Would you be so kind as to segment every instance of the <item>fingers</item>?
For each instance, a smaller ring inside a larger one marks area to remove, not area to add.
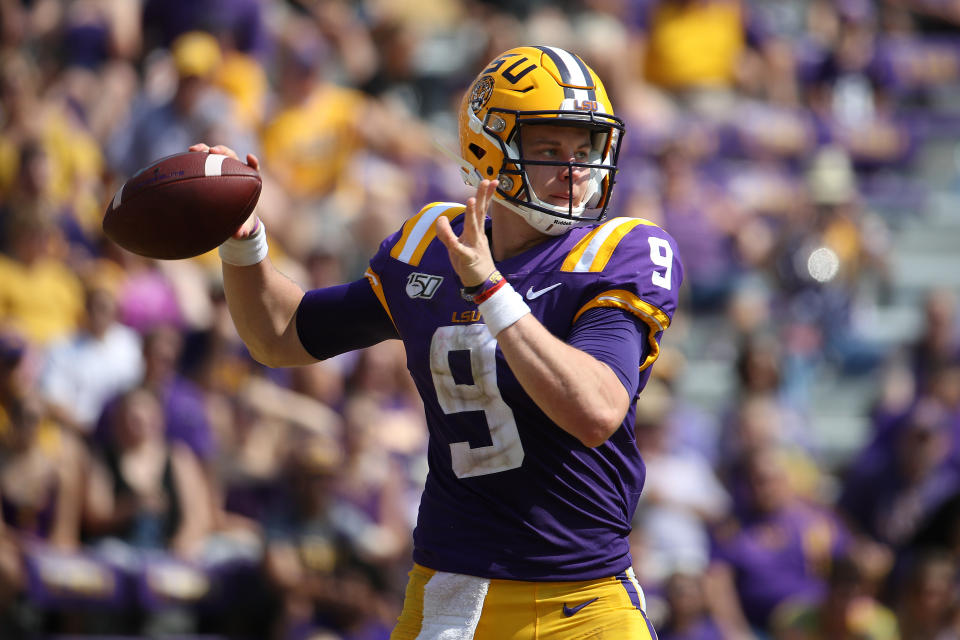
[[[480,204],[484,213],[489,209],[489,206],[492,202],[499,184],[499,180],[489,180],[482,183],[478,194],[481,198]]]
[[[484,224],[485,217],[496,191],[499,182],[496,180],[483,180],[477,188],[476,194],[467,200],[466,207],[465,234],[472,238],[479,238],[483,236]]]
[[[435,228],[438,238],[445,247],[450,251],[456,250],[458,243],[458,238],[452,229],[449,220],[444,216],[439,216],[435,223]]]
[[[237,239],[243,239],[249,237],[256,229],[259,223],[256,213],[251,213],[248,217],[232,236]]]
[[[477,196],[471,196],[465,203],[464,225],[462,234],[467,239],[473,239],[477,237],[480,232],[483,216],[482,210],[477,206]]]
[[[448,250],[461,252],[466,247],[474,249],[481,244],[486,245],[486,239],[484,229],[485,216],[497,188],[498,182],[485,180],[478,186],[476,195],[467,198],[464,219],[464,227],[459,238],[453,231],[449,221],[445,216],[438,217],[435,223],[435,228],[437,236]]]
[[[204,143],[196,143],[187,148],[192,152],[205,152],[223,155],[239,161],[237,153],[231,148],[224,145],[216,145],[212,147]],[[246,159],[248,165],[255,169],[259,169],[259,160],[252,154],[247,154]]]
[[[216,145],[210,148],[210,152],[213,153],[225,155],[235,160],[239,160],[237,153],[232,149],[223,145]]]

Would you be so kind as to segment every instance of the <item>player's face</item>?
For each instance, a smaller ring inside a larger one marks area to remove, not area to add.
[[[528,160],[558,162],[588,162],[592,146],[590,131],[582,127],[553,125],[529,125],[522,130],[522,156]],[[581,204],[587,189],[590,169],[585,167],[576,167],[541,165],[526,164],[525,167],[530,185],[538,198],[550,205],[566,207],[571,206],[571,183],[573,198],[572,206],[577,207]]]

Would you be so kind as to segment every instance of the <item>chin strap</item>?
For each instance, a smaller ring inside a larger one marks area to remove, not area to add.
[[[465,183],[472,187],[476,187],[480,185],[482,178],[477,170],[467,161],[444,145],[438,139],[433,139],[432,142],[435,147],[459,166],[462,171]]]

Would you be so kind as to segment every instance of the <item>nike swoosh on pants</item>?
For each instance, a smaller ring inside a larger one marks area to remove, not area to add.
[[[563,606],[563,614],[567,617],[572,616],[590,604],[598,600],[598,598],[594,598],[578,605],[573,607],[568,607],[565,603]]]

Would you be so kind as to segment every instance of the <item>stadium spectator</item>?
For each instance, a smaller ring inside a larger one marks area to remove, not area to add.
[[[808,195],[780,228],[770,273],[776,280],[778,318],[799,336],[807,335],[794,360],[811,367],[824,358],[848,374],[864,374],[873,370],[883,361],[882,345],[861,330],[857,320],[863,310],[857,287],[864,279],[873,278],[881,288],[887,276],[888,237],[885,224],[867,209],[857,188],[857,180],[847,153],[836,147],[823,148],[812,158],[806,172]],[[810,349],[809,339],[815,340],[815,349]]]
[[[774,631],[773,636],[778,640],[817,640],[823,638],[869,640],[897,640],[911,636],[898,634],[897,619],[892,612],[871,596],[868,579],[854,556],[843,554],[831,561],[827,590],[820,599],[785,603],[777,615],[773,625]]]
[[[107,401],[120,392],[133,386],[142,377],[143,361],[141,337],[130,328],[117,321],[116,285],[104,273],[101,277],[91,276],[85,282],[85,312],[82,324],[77,331],[51,344],[46,353],[46,359],[40,381],[40,388],[50,411],[62,425],[84,436],[90,435]]]
[[[231,103],[227,96],[214,85],[215,76],[222,62],[223,55],[219,44],[213,36],[204,32],[190,32],[180,36],[171,45],[169,60],[155,60],[147,73],[163,74],[165,64],[172,64],[176,77],[172,96],[151,95],[146,84],[134,103],[128,122],[116,130],[108,143],[108,159],[112,168],[122,176],[129,176],[158,159],[181,151],[191,140],[215,135],[243,148],[255,148],[252,134],[242,129],[232,115]]]
[[[422,420],[405,407],[394,408],[382,405],[369,395],[357,394],[351,396],[344,409],[345,423],[342,435],[344,458],[335,486],[335,494],[341,503],[344,524],[350,523],[348,530],[353,544],[361,558],[382,573],[382,581],[387,582],[405,573],[409,550],[409,531],[415,522],[416,502],[411,501],[410,494],[422,490],[422,484],[411,486],[408,470],[411,460],[425,452]],[[388,584],[402,594],[403,581],[398,584]]]
[[[215,451],[215,444],[206,411],[204,394],[200,388],[182,375],[179,369],[183,346],[184,336],[172,326],[160,326],[145,335],[143,341],[143,377],[134,385],[150,388],[161,402],[165,437],[170,440],[186,444],[200,460],[209,460]],[[111,439],[105,424],[112,419],[113,403],[109,402],[105,407],[100,419],[98,439],[104,441]]]
[[[122,395],[109,415],[110,439],[97,449],[97,461],[90,475],[90,511],[87,527],[92,536],[118,539],[140,550],[167,550],[187,558],[198,556],[205,537],[210,533],[212,510],[201,463],[191,449],[182,442],[170,441],[165,437],[163,408],[154,391],[146,387],[135,387]]]
[[[359,156],[367,149],[400,162],[409,162],[429,157],[426,133],[421,124],[395,109],[389,110],[379,101],[351,87],[339,85],[331,75],[330,45],[312,22],[297,20],[287,27],[284,40],[280,43],[280,66],[276,92],[277,102],[260,135],[265,165],[287,193],[295,198],[321,199],[345,188],[364,189],[370,185],[352,185],[350,174]],[[350,217],[351,212],[345,209],[340,215]]]
[[[323,630],[345,635],[358,631],[376,619],[381,627],[390,623],[390,605],[375,588],[372,575],[376,568],[365,562],[348,528],[351,520],[334,490],[343,456],[337,444],[324,438],[297,438],[285,466],[287,476],[282,499],[274,501],[266,518],[268,547],[266,561],[267,576],[277,589],[282,613],[278,619],[281,629],[276,637],[299,637],[307,632],[318,633]]]
[[[5,219],[6,237],[4,253],[0,254],[0,321],[9,325],[39,347],[44,348],[53,340],[63,338],[77,329],[83,314],[83,290],[81,281],[65,262],[65,244],[48,208],[37,207],[18,210]]]
[[[750,468],[754,457],[771,448],[777,449],[791,493],[804,500],[818,502],[823,488],[824,478],[808,448],[796,440],[796,435],[788,431],[789,420],[785,418],[782,406],[769,394],[757,394],[744,397],[720,436],[721,446],[720,460],[717,465],[719,475],[733,499],[734,513],[747,517],[754,509],[751,489]]]
[[[117,290],[118,318],[121,323],[144,335],[161,326],[182,327],[188,324],[181,300],[173,280],[159,263],[115,247],[108,247],[105,252],[107,259],[118,264],[122,274]]]
[[[674,94],[689,111],[722,122],[734,115],[739,99],[737,87],[771,97],[795,95],[789,59],[760,23],[748,3],[737,0],[714,0],[692,2],[688,0],[659,0],[648,3],[639,3],[634,22],[638,27],[636,48],[642,78]]]
[[[960,632],[960,603],[957,596],[957,586],[958,571],[956,560],[942,550],[924,550],[913,554],[904,572],[902,585],[897,589],[896,612],[900,627],[902,640],[936,640],[956,637]]]
[[[909,346],[911,365],[917,386],[921,393],[929,391],[929,378],[932,373],[953,363],[960,362],[960,324],[958,324],[958,301],[955,291],[940,288],[927,292],[923,306],[923,326],[913,344]]]
[[[762,633],[769,628],[779,606],[797,597],[821,597],[824,591],[831,560],[846,544],[846,531],[832,512],[797,497],[792,489],[782,451],[774,447],[766,447],[751,454],[746,464],[748,511],[738,518],[717,528],[714,555],[707,576],[708,593],[716,613],[717,622],[730,637],[750,637],[752,633]]]
[[[872,3],[865,0],[836,3],[834,10],[838,13],[840,23],[834,40],[803,71],[805,100],[817,122],[818,139],[822,145],[834,143],[845,149],[859,168],[865,170],[897,165],[906,160],[912,148],[912,132],[900,121],[892,110],[893,102],[891,94],[895,81],[892,64],[878,44],[877,19]]]
[[[287,39],[277,44],[281,50],[276,92],[277,104],[268,117],[261,134],[264,162],[285,191],[295,196],[316,198],[328,195],[334,189],[349,165],[351,158],[362,145],[359,131],[364,107],[364,96],[356,90],[338,86],[324,75],[328,46],[312,24],[303,21],[287,28]]]
[[[7,422],[0,438],[0,505],[2,509],[0,526],[0,632],[15,633],[15,622],[34,616],[48,622],[48,617],[38,604],[55,602],[58,596],[67,602],[98,594],[83,579],[72,582],[61,574],[43,569],[69,566],[70,560],[86,564],[78,555],[81,538],[81,514],[84,504],[84,473],[86,465],[86,452],[80,442],[47,417],[41,397],[31,389],[6,407]],[[94,582],[103,577],[104,569],[96,568]],[[62,558],[69,558],[65,566],[56,564]]]
[[[44,209],[61,226],[71,242],[90,245],[92,218],[98,222],[101,208],[97,189],[103,167],[103,151],[65,97],[45,90],[42,70],[30,56],[20,51],[5,53],[0,64],[0,98],[5,114],[0,127],[0,196],[6,215],[18,210]]]
[[[9,425],[4,430],[3,467],[0,473],[0,496],[2,496],[3,518],[6,527],[20,536],[21,544],[45,541],[64,549],[73,549],[78,545],[80,536],[81,476],[83,449],[79,442],[68,434],[60,431],[59,425],[48,418],[44,411],[42,400],[34,391],[22,397],[9,408]]]
[[[886,447],[868,449],[851,469],[844,481],[838,505],[859,531],[897,551],[905,548],[926,518],[960,490],[960,472],[951,459],[954,448],[948,415],[937,401],[927,398],[918,402],[891,434],[883,434]]]
[[[770,335],[768,327],[764,326],[741,336],[734,362],[736,381],[733,397],[728,401],[723,427],[725,436],[720,439],[727,445],[725,452],[727,461],[737,458],[738,430],[738,421],[749,406],[767,401],[775,407],[776,417],[771,426],[778,432],[774,439],[812,454],[817,449],[810,435],[806,418],[802,411],[807,401],[806,392],[802,387],[805,381],[793,379],[794,372],[790,370],[784,348],[777,335]]]
[[[134,588],[120,610],[135,620],[133,630],[154,633],[163,631],[185,633],[195,628],[200,605],[211,595],[212,576],[202,568],[203,555],[213,530],[214,510],[203,467],[193,451],[182,442],[168,440],[165,435],[163,407],[154,390],[140,386],[127,391],[114,403],[106,425],[110,438],[95,445],[87,476],[87,506],[85,518],[85,531],[98,561],[119,573]]]
[[[695,311],[708,311],[720,309],[735,286],[740,272],[736,250],[735,236],[743,223],[744,214],[718,184],[705,175],[699,164],[699,154],[704,150],[695,148],[690,135],[665,148],[656,158],[661,180],[659,185],[663,224],[673,231],[690,278],[688,287],[691,309]]]
[[[688,569],[680,569],[673,573],[666,581],[664,589],[667,608],[667,615],[658,636],[663,640],[719,640],[733,636],[725,636],[711,614],[704,592],[703,573]]]
[[[89,252],[89,243],[84,235],[85,231],[80,226],[70,198],[56,195],[55,183],[58,179],[57,173],[64,174],[63,168],[59,166],[50,148],[51,144],[33,135],[22,141],[18,150],[17,171],[14,182],[6,192],[0,212],[0,220],[11,220],[17,217],[30,216],[47,219],[58,228],[66,241],[83,246]],[[60,185],[61,189],[72,190],[72,186]],[[65,175],[60,175],[59,180],[66,179]],[[73,256],[65,256],[68,260]]]
[[[659,387],[663,384],[653,380],[638,401],[636,429],[637,445],[647,467],[647,478],[634,520],[634,527],[643,533],[642,552],[634,562],[640,576],[652,586],[663,584],[672,573],[680,568],[689,572],[700,573],[706,570],[710,553],[709,529],[728,514],[731,506],[730,497],[707,460],[694,451],[676,448],[668,420],[672,399]]]
[[[117,3],[100,0],[82,0],[65,6],[57,26],[58,36],[62,43],[61,55],[66,72],[73,67],[82,67],[93,70],[98,69],[111,58],[132,59],[140,50],[142,37],[141,2]]]

